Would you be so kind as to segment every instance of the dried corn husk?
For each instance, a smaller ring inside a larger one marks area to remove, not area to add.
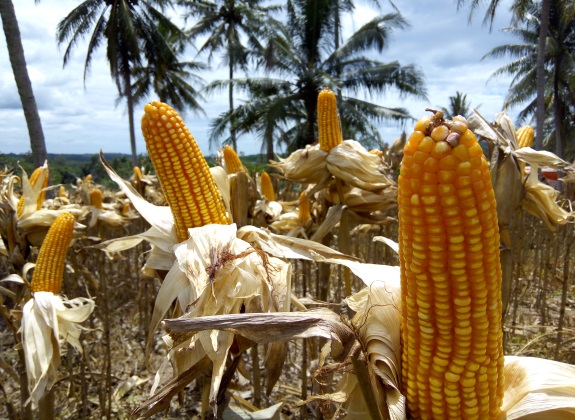
[[[537,179],[537,174],[540,164],[570,173],[575,171],[570,165],[549,151],[537,151],[530,148],[523,148],[519,149],[513,124],[505,112],[500,113],[495,122],[489,124],[475,109],[468,120],[470,128],[477,134],[490,142],[497,149],[494,155],[500,157],[491,161],[492,178],[497,200],[499,222],[504,228],[513,216],[519,205],[532,214],[540,218],[550,230],[554,231],[556,226],[564,224],[573,218],[573,212],[563,209],[556,203],[557,191]],[[510,162],[518,159],[531,164],[531,171],[525,183],[517,162]],[[519,195],[522,200],[517,200]],[[498,176],[500,170],[502,175]]]
[[[326,167],[327,163],[326,159],[329,152],[321,151],[318,144],[314,145],[309,145],[292,153],[285,159],[279,157],[279,161],[270,161],[270,166],[275,169],[281,172],[286,179],[305,184],[316,184],[321,182],[324,178],[329,177],[329,173]]]
[[[369,153],[359,142],[352,140],[346,140],[330,150],[327,157],[327,170],[334,176],[340,179],[349,185],[369,191],[379,191],[387,188],[395,184],[387,175],[388,168],[379,156]]]
[[[94,301],[86,298],[64,299],[50,292],[36,292],[33,297],[24,305],[21,324],[22,344],[25,356],[31,403],[36,406],[44,394],[51,389],[57,379],[57,372],[60,361],[60,345],[65,342],[69,343],[80,352],[83,352],[79,339],[81,328],[78,324],[86,320],[94,308]]]

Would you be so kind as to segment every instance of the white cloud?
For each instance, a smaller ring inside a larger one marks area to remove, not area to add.
[[[86,44],[77,44],[66,68],[61,67],[65,47],[57,47],[55,32],[58,22],[79,4],[77,0],[63,0],[58,2],[14,1],[23,41],[27,62],[42,120],[48,151],[52,153],[96,153],[101,149],[108,153],[117,152],[130,153],[128,122],[124,102],[116,107],[117,90],[110,76],[109,67],[104,55],[105,49],[102,45],[94,58],[84,86],[83,76]],[[509,38],[496,30],[509,25],[508,0],[502,2],[493,32],[481,25],[483,9],[479,11],[471,27],[467,22],[467,9],[457,12],[454,0],[423,1],[395,0],[396,4],[411,26],[404,31],[394,31],[388,48],[378,58],[383,62],[399,60],[402,65],[414,64],[425,73],[429,102],[410,99],[401,99],[391,91],[383,96],[370,99],[390,107],[406,107],[415,118],[423,115],[426,107],[447,106],[448,98],[458,91],[468,94],[468,100],[489,118],[499,112],[509,83],[508,79],[493,80],[485,84],[493,71],[505,63],[505,59],[481,61],[481,57],[494,46],[509,42]],[[0,146],[1,153],[21,153],[29,150],[28,135],[8,57],[4,38],[0,37]],[[183,115],[205,154],[213,152],[207,143],[210,120],[190,114]],[[369,2],[356,1],[356,12],[353,18],[347,16],[344,21],[345,34],[355,30],[376,15]],[[209,97],[203,105],[208,116],[215,117],[228,109],[227,89]],[[260,152],[260,143],[257,139],[241,137],[238,150],[248,154]],[[207,81],[227,77],[227,68],[214,61],[212,71],[202,75]],[[386,141],[392,141],[400,135],[402,127],[388,124],[382,125],[381,130]],[[138,153],[146,151],[141,134],[136,130]],[[391,10],[383,1],[385,14]],[[188,59],[194,58],[195,52],[190,51]],[[239,94],[236,99],[236,105],[242,98]],[[134,118],[139,121],[140,110]]]

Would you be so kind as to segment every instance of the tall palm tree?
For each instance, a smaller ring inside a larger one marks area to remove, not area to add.
[[[203,36],[209,35],[199,49],[199,53],[208,52],[210,62],[215,52],[224,51],[223,60],[228,66],[229,79],[228,92],[230,114],[233,114],[234,106],[234,71],[238,68],[247,70],[250,55],[250,51],[255,51],[263,48],[259,40],[265,37],[269,27],[280,24],[271,16],[272,12],[279,10],[279,6],[273,5],[264,6],[262,0],[218,0],[214,1],[206,0],[180,0],[181,4],[185,5],[189,11],[187,16],[197,18],[197,23],[188,31],[193,40]],[[230,142],[233,148],[237,151],[237,141],[233,118],[229,124]],[[247,38],[247,44],[242,43],[242,37]]]
[[[558,156],[563,157],[566,141],[572,144],[575,134],[572,119],[566,118],[575,111],[575,5],[558,0],[552,0],[550,7],[548,46],[545,56],[546,81],[544,93],[546,116],[555,135],[555,151]],[[514,76],[504,106],[525,105],[519,116],[519,124],[538,113],[539,107],[537,100],[536,68],[539,28],[541,24],[541,4],[534,4],[528,11],[523,26],[514,26],[506,30],[518,37],[523,43],[498,46],[490,51],[485,57],[498,57],[506,55],[515,59],[498,70],[492,76],[505,75]]]
[[[0,0],[0,15],[2,22],[11,64],[18,91],[22,105],[29,133],[32,155],[36,166],[42,166],[47,158],[47,153],[43,131],[37,105],[35,99],[31,82],[27,70],[25,56],[16,14],[12,0]]]
[[[339,108],[344,136],[355,133],[359,133],[383,143],[375,123],[384,120],[404,121],[411,117],[404,108],[391,108],[374,104],[356,97],[358,93],[380,94],[394,88],[403,96],[409,95],[425,98],[422,74],[412,66],[402,66],[396,61],[384,63],[374,59],[364,53],[375,50],[380,53],[386,47],[392,29],[404,29],[408,25],[398,12],[376,17],[362,27],[337,49],[334,49],[333,24],[333,2],[326,0],[288,0],[288,21],[278,36],[271,39],[259,63],[271,76],[259,78],[254,77],[235,81],[236,85],[250,94],[250,100],[233,111],[236,119],[242,123],[237,126],[241,132],[255,132],[260,136],[268,158],[273,158],[273,143],[288,144],[288,150],[293,150],[314,142],[316,138],[315,116],[317,107],[317,95],[324,86],[343,90]],[[232,116],[226,112],[214,122],[210,140],[217,140],[223,133],[222,129]],[[226,81],[213,82],[211,87],[221,87]]]
[[[134,165],[138,165],[135,137],[133,99],[131,77],[131,68],[141,65],[142,51],[163,51],[163,54],[171,54],[170,47],[159,29],[159,25],[169,29],[173,32],[180,30],[161,12],[172,3],[168,0],[85,0],[68,14],[57,26],[57,39],[59,44],[68,43],[64,56],[64,67],[69,61],[74,47],[85,37],[89,35],[88,49],[85,60],[84,79],[85,81],[95,51],[104,41],[106,45],[106,57],[110,65],[110,72],[121,96],[126,98],[128,111],[132,160]]]
[[[467,99],[467,94],[457,91],[455,96],[449,96],[449,108],[441,107],[441,111],[445,114],[446,118],[451,119],[455,116],[459,115],[463,116],[467,116],[470,114],[471,106]]]
[[[196,74],[208,68],[204,63],[193,61],[179,61],[184,51],[189,38],[182,36],[182,32],[170,33],[169,28],[159,27],[170,47],[170,50],[159,50],[155,48],[150,51],[145,51],[146,65],[137,66],[132,69],[132,75],[134,79],[132,86],[133,100],[136,104],[146,99],[151,92],[155,93],[161,102],[169,103],[172,107],[181,112],[188,110],[205,115],[204,111],[198,100],[204,99],[199,90],[203,88],[204,80]]]
[[[541,22],[539,27],[536,70],[537,74],[536,82],[537,88],[537,94],[536,131],[535,148],[540,149],[543,144],[543,136],[545,117],[545,58],[546,40],[548,35],[549,19],[549,15],[551,0],[542,0],[539,2],[531,0],[515,0],[511,8],[514,13],[514,19],[520,20],[524,19],[526,11],[529,8],[535,3],[541,3]],[[492,26],[496,11],[502,0],[490,0],[483,23],[490,22]],[[465,4],[469,3],[471,9],[470,18],[481,2],[480,0],[457,0],[457,6],[460,7]]]

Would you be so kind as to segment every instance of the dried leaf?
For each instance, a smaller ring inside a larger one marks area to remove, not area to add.
[[[194,334],[201,331],[210,330],[221,330],[241,335],[246,338],[257,343],[270,343],[276,341],[282,341],[300,338],[321,337],[332,340],[333,357],[338,358],[346,356],[356,338],[350,328],[341,323],[339,316],[331,311],[324,309],[313,309],[306,312],[285,312],[236,314],[187,318],[170,319],[164,320],[165,327],[171,336],[183,333]]]
[[[506,415],[507,420],[526,418],[565,419],[575,417],[575,366],[550,360],[531,357],[505,356],[504,374],[505,380],[504,398],[502,410]]]
[[[341,143],[329,151],[327,158],[327,170],[336,177],[342,180],[351,186],[370,191],[378,191],[395,185],[395,182],[388,178],[387,173],[387,168],[384,164],[382,159],[376,155],[369,153],[359,142],[352,140],[346,140]]]
[[[319,149],[319,144],[311,146],[309,145],[302,149],[297,150],[284,159],[280,158],[279,162],[275,161],[270,161],[270,166],[275,169],[281,172],[285,178],[294,181],[307,184],[316,184],[321,182],[329,173],[326,168],[326,162],[327,152],[323,151]]]
[[[232,394],[232,398],[230,402],[222,412],[221,416],[223,420],[277,420],[281,419],[281,410],[283,403],[281,402],[267,408],[263,409],[250,410],[246,409],[246,404],[232,404],[232,401],[236,401],[240,398]]]

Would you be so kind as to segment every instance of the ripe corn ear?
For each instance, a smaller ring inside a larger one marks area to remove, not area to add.
[[[276,200],[274,188],[270,177],[267,172],[264,171],[261,173],[260,184],[261,193],[266,200],[272,201]]]
[[[59,188],[58,195],[58,197],[63,198],[68,198],[68,193],[66,189],[62,184]]]
[[[519,148],[530,147],[533,143],[535,135],[534,129],[531,126],[527,125],[516,130],[516,135],[518,142]],[[526,163],[522,161],[518,161],[521,176],[525,176],[525,171]]]
[[[310,209],[310,200],[305,198],[307,197],[307,196],[305,192],[300,193],[299,202],[299,217],[302,224],[303,226],[309,220],[311,216]]]
[[[499,256],[499,237],[495,198],[487,161],[475,136],[467,127],[465,120],[446,121],[439,111],[434,116],[421,118],[405,145],[399,180],[399,231],[402,300],[402,378],[409,413],[412,418],[485,419],[498,417],[503,395],[503,373],[501,271]]]
[[[241,171],[245,171],[244,167],[239,157],[234,149],[230,145],[225,145],[223,149],[223,155],[226,166],[227,174],[233,174],[237,173]]]
[[[44,189],[48,186],[49,178],[49,174],[48,170],[44,167],[37,167],[29,178],[30,186],[35,187],[42,174],[44,170],[46,170],[46,174],[42,183],[42,189]],[[20,216],[22,215],[24,208],[25,199],[23,194],[19,199],[18,204],[17,211],[17,215]],[[37,211],[41,208],[43,203],[45,199],[45,191],[41,191],[37,199]]]
[[[65,212],[58,216],[49,229],[43,242],[39,252],[31,283],[31,289],[32,293],[44,291],[59,294],[61,291],[67,251],[72,239],[75,220],[74,216],[70,212]]]
[[[531,126],[527,125],[516,130],[516,136],[518,140],[519,148],[527,147],[531,147],[533,143],[535,135],[534,129]]]
[[[90,193],[90,204],[94,207],[98,209],[102,209],[103,199],[103,195],[101,190],[97,188],[93,189]]]
[[[123,216],[127,216],[127,215],[130,210],[131,206],[129,202],[125,202],[127,203],[124,203],[121,211],[121,215]]]
[[[207,163],[194,138],[177,112],[167,104],[155,101],[145,105],[141,125],[148,152],[155,169],[165,195],[174,217],[178,239],[182,241],[189,239],[188,229],[213,223],[222,224],[228,224],[229,220],[226,214],[226,210]]]
[[[143,177],[140,167],[136,166],[134,166],[133,169],[133,177],[136,182],[142,181]]]
[[[320,149],[327,152],[342,142],[342,135],[340,122],[337,110],[337,106],[336,97],[333,91],[326,87],[325,86],[318,95],[317,104],[318,138]]]

